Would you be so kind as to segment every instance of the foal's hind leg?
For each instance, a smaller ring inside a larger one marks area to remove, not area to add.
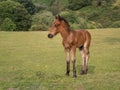
[[[82,50],[80,50],[82,57],[82,70],[81,74],[87,74],[87,69],[88,71],[87,65],[89,57],[89,53],[88,49],[84,47]]]

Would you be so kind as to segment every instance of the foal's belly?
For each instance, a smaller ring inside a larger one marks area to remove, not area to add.
[[[78,48],[84,45],[84,41],[82,37],[78,37],[80,38],[76,39],[76,47]]]

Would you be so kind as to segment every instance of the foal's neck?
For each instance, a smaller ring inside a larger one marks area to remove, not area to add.
[[[68,27],[63,27],[62,26],[61,31],[60,33],[64,41],[65,40],[66,40],[69,35],[70,35],[71,29]]]

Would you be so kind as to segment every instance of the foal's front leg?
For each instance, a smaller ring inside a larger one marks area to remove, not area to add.
[[[69,75],[70,69],[70,49],[69,48],[65,48],[66,58],[66,75],[70,76]]]
[[[71,49],[71,57],[73,65],[73,77],[77,77],[76,72],[76,65],[75,67],[76,60],[76,56],[75,58],[76,52],[76,47],[74,45]]]

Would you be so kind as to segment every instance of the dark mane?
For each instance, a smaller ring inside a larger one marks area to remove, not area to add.
[[[61,22],[63,20],[70,28],[69,22],[68,24],[67,20],[62,17],[60,17]]]

